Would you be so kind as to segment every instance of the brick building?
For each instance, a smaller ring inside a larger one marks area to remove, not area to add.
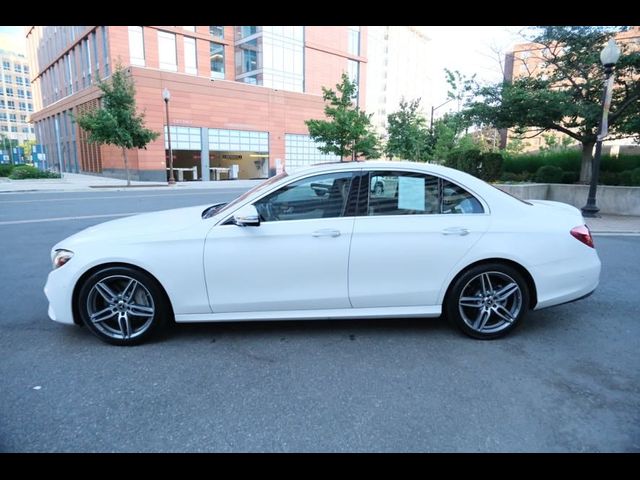
[[[86,135],[72,120],[72,115],[97,107],[100,95],[95,80],[109,77],[118,62],[126,67],[135,82],[137,109],[145,113],[146,127],[162,134],[145,149],[127,152],[133,179],[165,181],[168,161],[168,146],[163,88],[170,91],[169,112],[174,166],[178,168],[196,167],[198,178],[209,179],[210,167],[227,167],[239,165],[239,178],[265,178],[284,166],[289,170],[335,158],[320,153],[309,136],[304,120],[324,117],[321,86],[334,87],[344,71],[358,82],[359,106],[365,108],[367,45],[366,27],[292,26],[28,26],[26,33],[36,111],[32,116],[38,141],[44,145],[51,165],[61,164],[64,171],[100,173],[111,177],[124,177],[120,149],[86,143]]]

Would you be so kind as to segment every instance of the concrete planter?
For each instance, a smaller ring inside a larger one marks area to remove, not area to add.
[[[534,199],[558,201],[580,208],[586,204],[589,187],[588,185],[548,184],[495,184],[495,186],[511,194],[523,199]],[[596,203],[602,214],[629,215],[640,216],[640,187],[618,186],[605,186],[599,185],[597,190]]]

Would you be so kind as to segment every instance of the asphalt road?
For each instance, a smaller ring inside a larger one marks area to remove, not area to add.
[[[601,285],[594,295],[580,302],[531,313],[524,324],[509,337],[495,341],[475,341],[464,336],[439,319],[235,323],[175,326],[154,342],[130,349],[105,345],[83,328],[61,325],[48,320],[43,287],[50,267],[49,250],[54,243],[78,230],[112,218],[99,215],[148,211],[228,200],[240,191],[172,192],[97,192],[0,195],[0,237],[4,253],[0,274],[0,452],[254,452],[639,452],[640,444],[640,237],[596,237],[596,245],[604,264]]]

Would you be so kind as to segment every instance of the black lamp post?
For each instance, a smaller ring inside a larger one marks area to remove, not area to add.
[[[602,142],[608,131],[607,117],[610,105],[613,86],[613,69],[620,56],[620,51],[614,39],[612,37],[600,54],[600,58],[604,68],[605,76],[602,117],[598,129],[595,151],[592,164],[591,181],[588,195],[587,204],[582,209],[582,213],[584,217],[598,217],[599,208],[596,205],[596,199],[597,187],[599,176]]]
[[[171,141],[170,131],[169,110],[168,106],[170,98],[170,93],[168,89],[164,87],[162,94],[166,109],[167,125],[168,144],[169,152],[169,167],[170,173],[168,183],[170,185],[174,185],[176,182],[174,177],[173,164],[173,159]]]

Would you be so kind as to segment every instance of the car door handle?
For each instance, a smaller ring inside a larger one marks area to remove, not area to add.
[[[341,235],[341,233],[339,230],[329,229],[322,229],[320,230],[314,231],[312,234],[313,237],[337,237]]]
[[[469,230],[465,228],[461,227],[451,227],[445,229],[440,232],[444,235],[458,235],[463,236],[469,234]]]

